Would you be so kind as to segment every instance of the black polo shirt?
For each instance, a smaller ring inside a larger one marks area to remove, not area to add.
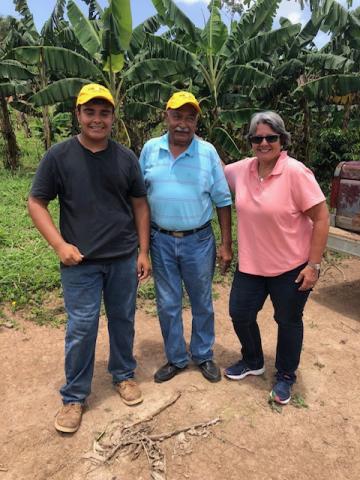
[[[130,150],[111,140],[105,150],[93,153],[81,145],[76,136],[50,148],[40,163],[29,195],[49,202],[58,196],[60,205],[60,231],[65,241],[76,246],[84,256],[84,262],[107,260],[127,256],[136,250],[138,243],[130,197],[146,196],[146,190],[137,158]]]

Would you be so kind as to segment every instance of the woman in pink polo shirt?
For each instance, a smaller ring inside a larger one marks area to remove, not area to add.
[[[303,338],[303,310],[310,292],[318,280],[321,259],[326,245],[328,230],[328,212],[324,195],[310,170],[302,163],[288,156],[285,149],[290,142],[290,134],[286,131],[283,120],[278,114],[269,111],[255,114],[251,120],[248,137],[255,156],[225,166],[225,174],[231,189],[235,194],[235,203],[238,225],[238,267],[235,273],[230,296],[230,311],[235,331],[241,343],[242,360],[225,369],[225,375],[231,379],[238,380],[250,375],[261,375],[265,370],[260,333],[257,321],[257,314],[262,308],[268,294],[274,306],[274,318],[278,325],[278,333],[276,355],[276,381],[270,394],[272,399],[281,404],[287,404],[291,397],[291,386],[296,380],[296,371],[299,364]]]

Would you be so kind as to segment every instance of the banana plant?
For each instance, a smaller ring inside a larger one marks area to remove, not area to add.
[[[76,97],[81,87],[86,83],[97,82],[102,84],[109,88],[115,100],[116,107],[115,112],[117,121],[115,127],[115,137],[130,146],[131,141],[124,120],[124,105],[134,98],[134,91],[130,92],[127,71],[131,65],[141,60],[141,51],[144,42],[145,32],[155,33],[161,25],[155,16],[151,18],[132,31],[130,0],[110,0],[106,8],[102,9],[96,1],[85,1],[89,6],[89,13],[87,17],[74,1],[70,0],[67,4],[67,12],[71,27],[71,32],[80,48],[74,51],[69,48],[50,46],[32,46],[15,49],[13,54],[16,59],[27,65],[42,65],[48,77],[55,80],[39,89],[29,100],[36,106],[53,105]],[[137,111],[152,109],[145,104],[138,106]]]
[[[20,152],[12,124],[8,107],[8,103],[12,100],[16,100],[19,95],[25,94],[30,91],[30,86],[28,83],[34,76],[31,72],[16,61],[4,59],[0,61],[0,119],[1,131],[5,146],[5,154],[3,160],[4,168],[15,171],[20,167]]]
[[[325,0],[321,12],[324,19],[322,27],[323,31],[330,33],[331,37],[328,43],[316,54],[308,56],[306,64],[308,74],[294,92],[295,97],[301,95],[318,106],[319,110],[325,105],[335,105],[343,109],[343,128],[347,128],[352,111],[358,112],[360,101],[359,93],[360,81],[360,8],[350,12],[335,0]]]
[[[236,22],[232,22],[230,32],[221,18],[221,0],[212,0],[209,4],[209,18],[203,29],[196,28],[185,15],[179,13],[179,9],[173,0],[152,0],[160,19],[170,29],[161,36],[148,34],[145,46],[147,52],[143,61],[147,68],[137,67],[136,73],[143,82],[144,93],[148,96],[147,101],[151,102],[151,90],[157,91],[159,95],[165,96],[169,90],[189,89],[199,98],[203,114],[201,119],[200,133],[213,142],[226,159],[239,157],[241,153],[238,147],[237,130],[248,121],[250,116],[256,109],[265,88],[272,84],[274,80],[270,69],[265,70],[266,60],[270,63],[274,53],[292,41],[299,32],[300,26],[289,25],[275,30],[271,30],[273,20],[280,2],[279,0],[259,0]],[[175,27],[172,22],[172,18],[177,18]],[[157,78],[156,85],[152,79]],[[150,69],[153,75],[147,74]],[[175,72],[175,64],[179,71]],[[163,67],[168,64],[168,69]]]

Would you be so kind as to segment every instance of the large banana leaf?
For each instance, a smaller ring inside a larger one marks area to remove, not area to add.
[[[143,47],[146,37],[146,33],[156,33],[159,29],[161,24],[160,23],[159,17],[156,15],[149,18],[144,22],[139,25],[133,30],[130,43],[130,50],[132,55],[134,55]]]
[[[222,22],[221,17],[219,10],[220,5],[220,1],[211,3],[210,16],[205,27],[202,32],[201,37],[208,55],[216,55],[223,47],[228,37],[228,30],[225,24]]]
[[[130,119],[142,121],[147,121],[148,118],[155,114],[157,115],[163,109],[160,109],[151,105],[139,102],[130,102],[125,105],[124,110],[125,117]]]
[[[259,33],[261,31],[266,31],[271,29],[274,18],[278,7],[282,0],[257,0],[253,5],[250,10],[241,16],[237,26],[236,35],[240,41],[244,41]]]
[[[138,83],[143,81],[152,80],[155,78],[169,81],[178,79],[180,76],[189,75],[190,73],[189,68],[185,66],[181,63],[174,60],[154,58],[156,59],[146,59],[133,65],[124,73],[124,77],[128,80],[134,83]]]
[[[89,9],[89,18],[91,19],[95,19],[97,15],[101,17],[103,13],[103,9],[100,5],[96,0],[82,0],[88,5]]]
[[[124,63],[124,53],[129,48],[132,31],[132,21],[130,4],[130,0],[110,0],[109,7],[105,9],[102,19],[103,23],[102,40],[102,58],[104,62],[103,70],[115,73],[123,69]]]
[[[49,18],[45,23],[42,28],[41,33],[42,38],[52,38],[55,28],[56,30],[59,26],[62,19],[63,21],[66,2],[66,0],[56,0],[56,3],[52,12]]]
[[[52,105],[56,103],[65,101],[72,97],[76,98],[80,90],[85,84],[90,83],[90,81],[85,79],[79,78],[66,78],[53,83],[45,88],[39,91],[31,97],[28,101],[36,106]]]
[[[18,62],[11,60],[2,60],[0,63],[0,78],[4,78],[12,80],[28,80],[33,78],[34,74]]]
[[[101,44],[99,35],[90,20],[88,20],[79,7],[75,4],[73,0],[69,0],[67,8],[68,17],[74,29],[77,38],[82,46],[91,56],[95,56],[100,52],[100,48]]]
[[[30,89],[30,86],[26,84],[21,84],[14,82],[3,82],[5,83],[0,83],[0,96],[3,97],[8,97],[12,96],[15,97],[18,95],[29,93]]]
[[[306,55],[305,59],[299,58],[292,58],[289,60],[282,63],[279,67],[275,68],[273,75],[278,79],[282,80],[282,77],[297,77],[304,72],[305,68],[305,63]]]
[[[225,110],[230,109],[242,109],[250,106],[251,99],[250,99],[248,95],[234,94],[225,94],[220,97],[220,107]]]
[[[244,108],[237,110],[225,110],[220,113],[220,119],[224,124],[229,123],[233,126],[240,127],[245,124],[249,122],[251,115],[255,112],[254,108]]]
[[[287,58],[296,58],[305,47],[313,42],[315,38],[319,31],[324,19],[324,15],[313,15],[300,32],[295,38],[293,42],[287,55]],[[282,27],[286,24],[281,23]]]
[[[238,148],[236,144],[229,133],[225,129],[220,127],[217,127],[213,129],[211,141],[216,144],[214,145],[219,145],[221,148],[223,150],[233,157],[237,158],[241,158],[242,154]]]
[[[236,59],[238,64],[243,64],[255,59],[261,58],[265,55],[271,55],[279,48],[283,46],[291,39],[293,39],[300,32],[301,26],[300,24],[295,24],[269,32],[260,34],[255,37],[245,42],[230,56],[235,59]]]
[[[127,94],[129,98],[139,99],[142,103],[150,103],[156,105],[165,107],[167,101],[175,90],[173,86],[159,81],[149,81],[138,84],[131,87],[127,89]]]
[[[332,97],[340,97],[359,92],[360,88],[360,74],[346,75],[338,74],[340,75],[330,75],[311,81],[300,86],[293,92],[294,94],[301,93],[305,94],[308,100],[318,101],[327,100],[327,101]]]
[[[39,39],[39,35],[35,26],[32,14],[28,7],[27,0],[14,0],[15,9],[22,17],[22,22],[24,26],[27,33],[29,39],[32,39],[34,43]]]
[[[147,40],[145,45],[148,51],[151,58],[165,58],[176,61],[183,64],[185,66],[194,66],[196,63],[196,57],[186,49],[174,42],[155,35],[147,34]]]
[[[231,85],[231,88],[238,86],[256,87],[256,88],[269,86],[273,81],[273,77],[265,73],[260,71],[253,67],[249,65],[236,65],[227,69],[226,73],[223,79],[222,86]]]
[[[181,9],[177,7],[177,6],[173,0],[151,0],[160,17],[163,23],[170,28],[172,28],[175,26],[180,29],[187,33],[194,42],[198,41],[198,36],[196,28],[192,21],[187,17]]]
[[[342,56],[322,53],[310,53],[305,56],[306,66],[311,68],[316,71],[328,70],[337,71],[345,73],[352,71],[355,63],[351,60],[347,58]]]
[[[65,75],[71,77],[81,77],[90,78],[94,80],[105,80],[102,71],[92,62],[81,55],[64,48],[56,47],[47,47],[21,47],[17,48],[12,51],[15,59],[27,65],[37,65],[44,63],[47,71],[55,73],[59,75]]]
[[[342,30],[348,22],[349,14],[348,10],[336,1],[334,0],[324,0],[321,10],[324,15],[324,19],[323,30],[326,31],[331,30],[332,33],[338,32]]]

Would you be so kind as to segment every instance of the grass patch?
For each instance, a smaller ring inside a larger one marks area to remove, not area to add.
[[[0,262],[0,302],[10,302],[17,308],[21,308],[28,304],[31,299],[41,304],[45,293],[59,286],[58,261],[56,256],[33,226],[27,212],[26,203],[31,183],[31,176],[27,174],[12,175],[0,170],[0,247],[1,251]],[[57,218],[57,207],[55,203],[50,208],[56,222]]]
[[[308,409],[309,407],[305,400],[303,396],[297,393],[293,395],[291,399],[291,405],[295,407],[296,408],[303,408]]]

